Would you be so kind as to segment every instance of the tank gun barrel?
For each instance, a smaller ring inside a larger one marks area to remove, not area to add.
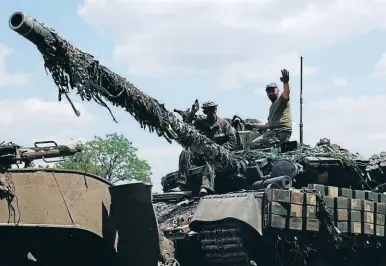
[[[79,146],[74,147],[70,147],[66,145],[60,145],[56,148],[51,147],[45,148],[40,148],[32,147],[24,148],[20,148],[19,151],[21,155],[22,160],[28,160],[28,161],[40,159],[44,158],[48,158],[67,157],[75,155],[77,153],[82,151],[82,148]]]
[[[31,17],[27,16],[22,12],[16,12],[12,14],[9,20],[9,27],[20,35],[27,39],[36,45],[40,48],[41,46],[46,45],[46,39],[49,38],[53,39],[54,38],[50,31]]]
[[[220,146],[201,134],[190,125],[179,120],[174,113],[167,110],[164,105],[140,90],[122,77],[103,66],[91,55],[83,52],[42,24],[20,12],[15,12],[10,19],[10,28],[17,32],[38,46],[38,49],[42,55],[47,69],[51,74],[59,90],[59,95],[64,94],[72,105],[67,93],[72,89],[76,89],[82,100],[93,100],[111,112],[104,100],[111,102],[115,106],[119,106],[131,114],[140,124],[142,128],[148,127],[151,132],[155,131],[158,135],[166,138],[169,142],[173,139],[182,146],[205,157],[208,161],[220,166],[224,171],[240,170],[240,163],[244,161],[235,156],[228,150]],[[76,114],[78,112],[72,104]]]
[[[77,145],[73,147],[65,145],[58,145],[52,141],[45,141],[41,142],[36,142],[34,147],[22,147],[13,143],[11,143],[0,146],[0,164],[1,168],[8,168],[10,165],[24,163],[28,167],[31,162],[35,160],[42,159],[56,158],[72,156],[77,153],[82,151],[82,147]],[[43,147],[38,147],[38,144],[45,144],[48,143],[53,143],[54,145]]]

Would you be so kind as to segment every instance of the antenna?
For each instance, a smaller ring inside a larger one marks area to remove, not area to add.
[[[300,132],[300,145],[302,148],[303,144],[303,85],[303,58],[301,55],[300,60],[300,122],[299,126]]]

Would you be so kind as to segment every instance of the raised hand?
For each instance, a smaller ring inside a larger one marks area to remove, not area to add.
[[[287,84],[289,81],[289,71],[285,70],[287,69],[283,69],[281,70],[282,76],[280,79],[284,84]]]
[[[199,109],[199,104],[197,98],[194,103],[195,104],[193,104],[191,109],[193,113],[196,113]]]

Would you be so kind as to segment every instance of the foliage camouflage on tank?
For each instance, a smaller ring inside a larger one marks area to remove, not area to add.
[[[63,93],[71,103],[68,95],[71,89],[75,89],[82,100],[93,100],[108,109],[105,100],[126,110],[140,123],[141,127],[147,127],[169,141],[173,140],[216,166],[224,175],[216,180],[225,189],[222,193],[198,198],[193,190],[189,192],[154,194],[153,199],[159,225],[168,239],[173,241],[174,245],[163,257],[176,257],[180,265],[350,265],[382,265],[384,249],[385,201],[383,193],[385,154],[373,156],[371,160],[365,160],[359,156],[330,143],[325,139],[315,147],[301,146],[294,140],[279,144],[278,153],[270,150],[248,150],[251,132],[238,128],[239,149],[232,152],[216,144],[201,134],[190,125],[180,120],[157,101],[102,65],[90,55],[79,50],[50,29],[21,13],[15,13],[10,20],[11,28],[35,44],[43,56],[47,68],[59,89],[59,101]],[[164,191],[168,191],[173,178],[163,178]]]

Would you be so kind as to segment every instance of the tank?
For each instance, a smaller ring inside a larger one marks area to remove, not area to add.
[[[211,265],[384,265],[384,236],[386,196],[384,185],[386,178],[386,152],[375,154],[368,159],[333,144],[327,138],[323,138],[313,147],[306,145],[301,146],[297,141],[286,141],[268,150],[240,150],[234,153],[242,157],[248,157],[250,162],[246,170],[237,182],[238,186],[234,186],[236,177],[229,174],[230,179],[216,181],[216,183],[228,182],[228,191],[199,198],[197,192],[198,180],[202,171],[200,166],[192,166],[188,179],[187,192],[170,192],[170,188],[176,186],[177,171],[166,175],[162,179],[164,193],[154,195],[153,198],[160,227],[168,238],[175,241],[177,259],[184,265],[206,264]]]
[[[93,100],[110,111],[107,102],[124,109],[136,119],[142,128],[147,128],[170,142],[175,141],[183,147],[202,157],[222,172],[216,180],[216,194],[198,198],[193,181],[189,191],[174,193],[167,192],[173,182],[173,173],[163,178],[164,193],[154,194],[146,199],[153,202],[156,219],[144,219],[134,225],[128,218],[121,218],[118,224],[127,229],[121,229],[119,237],[127,240],[121,252],[121,261],[131,262],[132,258],[129,251],[140,254],[155,250],[156,241],[150,235],[156,233],[163,244],[157,253],[163,260],[158,264],[173,265],[336,265],[384,265],[384,234],[386,207],[386,196],[384,192],[384,179],[385,153],[366,159],[330,143],[329,139],[323,139],[313,147],[289,140],[264,150],[253,150],[249,148],[252,134],[260,134],[246,129],[240,118],[234,126],[237,130],[238,140],[238,150],[230,151],[208,139],[185,121],[179,119],[161,103],[136,87],[125,79],[99,63],[93,56],[81,51],[50,29],[19,11],[10,17],[10,27],[36,45],[43,57],[45,64],[59,90],[59,96],[64,94],[71,103],[69,95],[73,90],[84,100]],[[130,201],[123,199],[119,205],[123,213],[127,213],[134,208]],[[158,229],[145,230],[149,223],[155,225],[149,220],[158,221]],[[138,242],[129,247],[132,232]],[[191,175],[200,175],[197,169],[191,169]],[[122,193],[121,196],[132,197],[131,193]],[[132,194],[148,195],[139,191]],[[79,112],[74,108],[75,114],[79,116]],[[154,265],[141,263],[135,265]]]
[[[159,240],[163,240],[163,234],[158,229],[157,222],[151,200],[151,185],[140,182],[138,183],[115,186],[100,177],[84,172],[71,170],[50,168],[34,168],[31,164],[34,160],[43,159],[46,163],[55,162],[47,159],[71,156],[82,150],[79,146],[72,147],[64,145],[58,145],[53,141],[35,142],[34,147],[25,147],[12,143],[2,144],[0,149],[0,234],[2,241],[0,252],[4,265],[141,265],[156,265],[159,259],[162,263]],[[143,227],[140,235],[131,229]],[[146,256],[141,258],[141,252],[146,244]],[[142,210],[135,212],[136,207]],[[21,163],[24,168],[18,168]]]

